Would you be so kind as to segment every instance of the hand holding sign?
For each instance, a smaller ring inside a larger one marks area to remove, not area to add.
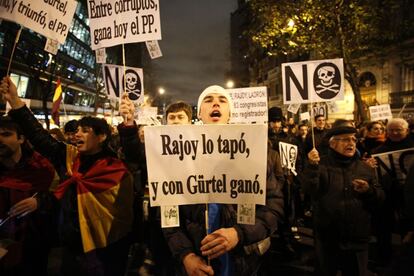
[[[320,158],[318,151],[317,152],[316,148],[313,148],[308,154],[308,159],[310,164],[315,165],[319,164]]]
[[[5,76],[2,80],[0,87],[0,93],[2,96],[3,100],[6,100],[14,110],[22,107],[25,105],[24,103],[19,97],[17,93],[17,89],[15,85],[10,78],[11,77]]]
[[[209,256],[210,260],[216,258],[224,254],[232,249],[236,246],[239,241],[239,238],[236,229],[232,227],[230,228],[221,228],[206,236],[201,242],[202,247],[200,248],[203,256]]]
[[[119,111],[120,115],[122,116],[124,120],[124,124],[128,126],[134,124],[134,117],[135,109],[134,105],[130,99],[129,98],[127,93],[124,93],[122,96]]]

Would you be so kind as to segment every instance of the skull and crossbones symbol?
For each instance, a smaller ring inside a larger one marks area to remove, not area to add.
[[[135,101],[139,99],[141,95],[141,84],[140,79],[138,75],[134,70],[130,69],[129,69],[125,72],[123,84],[124,84],[124,91],[128,93],[128,96],[130,100]]]
[[[335,68],[332,66],[324,66],[320,68],[319,68],[317,72],[317,74],[321,84],[316,85],[316,93],[319,94],[323,92],[328,91],[335,93],[339,93],[339,85],[334,83],[335,84],[332,84],[335,77]]]

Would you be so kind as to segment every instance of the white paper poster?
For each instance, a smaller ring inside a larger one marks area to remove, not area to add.
[[[267,123],[268,119],[268,113],[267,87],[246,87],[248,88],[227,89],[232,99],[233,106],[232,115],[230,119],[230,124],[239,123],[251,124],[254,123],[259,124],[263,124]]]
[[[390,106],[389,104],[385,104],[381,105],[371,106],[369,108],[371,121],[384,120],[388,119],[388,120],[393,118]]]
[[[74,0],[24,0],[0,0],[0,18],[12,21],[22,25],[46,37],[57,41],[61,44],[64,44],[71,25],[73,16],[78,2]]]
[[[282,64],[283,100],[284,104],[318,102],[342,100],[344,99],[344,76],[343,59],[333,59],[331,60],[318,60],[302,62],[286,63]]]
[[[119,99],[124,91],[128,94],[129,99],[135,103],[140,103],[144,102],[144,93],[143,76],[143,72],[142,68],[126,67],[115,65],[107,64],[103,64],[102,68],[103,72],[104,81],[107,93],[109,97],[115,99]]]
[[[297,114],[298,111],[301,105],[302,104],[291,104],[289,105],[287,110],[292,113],[295,114]]]
[[[149,126],[145,128],[145,141],[152,141],[145,143],[151,206],[196,204],[201,203],[250,204],[265,204],[267,151],[267,125],[185,125],[163,126]]]
[[[45,46],[44,50],[52,54],[52,55],[56,55],[58,51],[60,45],[59,45],[58,41],[47,38],[45,45]]]
[[[87,0],[88,5],[89,23],[91,33],[91,47],[94,51],[99,48],[108,47],[122,44],[147,41],[152,40],[161,40],[161,30],[159,4],[159,0],[142,1],[91,0]]]
[[[300,114],[300,119],[301,121],[310,120],[310,114],[309,112],[305,112]]]
[[[281,142],[279,142],[279,149],[280,157],[282,168],[286,168],[288,169],[295,175],[297,174],[295,170],[296,162],[298,154],[298,147],[295,145],[287,143]]]
[[[157,58],[162,57],[162,53],[157,40],[152,40],[154,41],[146,41],[146,46],[151,58],[152,59],[153,59]]]
[[[100,63],[101,64],[106,63],[106,49],[104,48],[100,48],[95,51],[96,57],[96,63]]]

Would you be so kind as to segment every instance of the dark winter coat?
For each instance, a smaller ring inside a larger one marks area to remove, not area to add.
[[[370,231],[370,217],[373,211],[379,206],[383,199],[383,193],[382,189],[378,184],[373,169],[369,167],[359,159],[357,155],[352,158],[345,158],[334,151],[330,149],[327,155],[321,158],[319,165],[308,165],[300,176],[305,193],[309,193],[312,197],[315,237],[323,242],[328,242],[339,243],[340,248],[344,250],[361,250],[367,248]],[[369,182],[369,190],[361,194],[353,190],[352,179],[361,179]]]

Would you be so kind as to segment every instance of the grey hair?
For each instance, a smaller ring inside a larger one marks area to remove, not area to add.
[[[387,124],[387,131],[389,131],[390,126],[394,124],[395,125],[399,125],[403,127],[404,129],[408,129],[409,128],[409,124],[408,123],[405,119],[399,118],[393,118],[389,120]]]

